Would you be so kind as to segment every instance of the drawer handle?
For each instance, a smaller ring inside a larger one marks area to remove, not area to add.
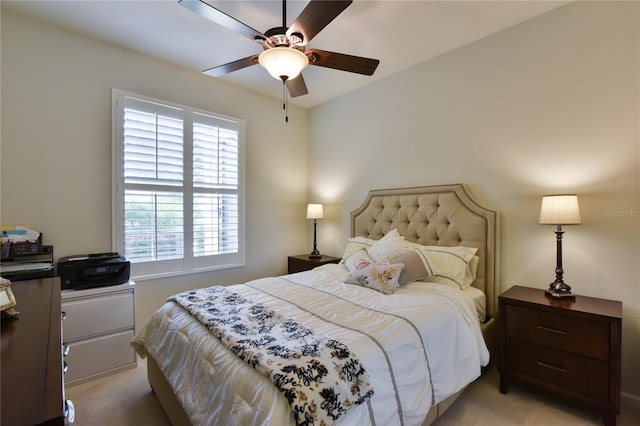
[[[67,374],[66,373],[68,369],[68,365],[66,361],[64,361],[63,364],[63,374]]]
[[[65,403],[64,418],[65,416],[65,426],[72,426],[75,421],[75,408],[73,402],[70,400],[66,400]]]
[[[569,334],[565,331],[549,327],[543,326],[537,326],[538,329],[564,335]]]
[[[64,321],[66,318],[67,317],[67,313],[64,311],[62,311],[61,314],[61,319]]]
[[[70,345],[67,343],[63,343],[63,352],[62,352],[65,357],[69,355],[70,349]]]
[[[555,370],[556,371],[562,372],[566,374],[567,370],[561,367],[553,365],[540,361],[539,361],[536,363],[540,366]]]

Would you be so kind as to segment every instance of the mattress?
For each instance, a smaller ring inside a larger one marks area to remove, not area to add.
[[[415,282],[404,285],[393,295],[386,295],[365,287],[344,283],[340,280],[347,272],[343,265],[329,264],[313,270],[285,276],[266,278],[228,287],[232,291],[262,303],[320,333],[345,343],[360,360],[373,380],[375,394],[367,403],[353,407],[336,421],[338,425],[360,424],[417,425],[422,423],[431,407],[462,389],[480,375],[481,367],[489,362],[489,353],[482,337],[477,316],[482,297],[475,292],[462,291],[445,283],[431,282]],[[176,304],[168,302],[145,323],[132,343],[141,356],[151,355],[157,363],[193,424],[289,425],[294,422],[286,398],[278,392],[269,379],[242,362],[202,325]]]

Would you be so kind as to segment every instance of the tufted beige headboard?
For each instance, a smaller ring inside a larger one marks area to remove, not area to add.
[[[380,190],[372,190],[360,207],[351,213],[351,233],[353,237],[360,236],[375,239],[379,239],[394,228],[408,240],[425,245],[459,246],[476,247],[480,259],[476,279],[473,285],[483,291],[487,298],[487,319],[495,318],[497,311],[497,302],[499,291],[499,221],[498,213],[480,206],[471,196],[463,184],[446,185]]]

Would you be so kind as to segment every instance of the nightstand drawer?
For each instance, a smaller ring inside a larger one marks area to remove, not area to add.
[[[528,376],[569,389],[593,397],[603,400],[609,400],[609,363],[533,344],[517,339],[510,339],[508,357],[512,374],[522,373]]]
[[[522,339],[530,342],[571,352],[605,361],[609,360],[609,323],[590,320],[512,305],[507,305],[506,310],[506,337]]]

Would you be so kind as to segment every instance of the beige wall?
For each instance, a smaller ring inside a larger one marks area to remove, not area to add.
[[[290,105],[289,123],[285,125],[280,101],[223,82],[213,78],[74,33],[34,21],[4,10],[2,14],[1,123],[1,224],[6,225],[25,224],[43,233],[45,243],[54,245],[55,258],[67,255],[111,251],[111,90],[117,88],[232,116],[246,120],[246,230],[247,252],[245,267],[178,278],[137,282],[137,318],[139,324],[164,302],[167,296],[181,290],[217,283],[235,283],[262,276],[286,273],[286,256],[310,250],[308,239],[313,230],[305,219],[308,183],[308,111]]]
[[[311,110],[310,119],[310,196],[327,204],[327,219],[322,224],[319,243],[332,254],[340,255],[349,232],[349,212],[359,206],[369,189],[465,182],[480,201],[502,213],[502,290],[517,284],[545,289],[555,276],[555,238],[553,227],[536,224],[542,194],[572,192],[579,194],[583,224],[565,227],[564,250],[565,278],[577,294],[623,300],[623,334],[622,387],[626,395],[640,396],[640,220],[638,216],[640,184],[639,119],[639,15],[637,2],[576,2],[419,65]]]

